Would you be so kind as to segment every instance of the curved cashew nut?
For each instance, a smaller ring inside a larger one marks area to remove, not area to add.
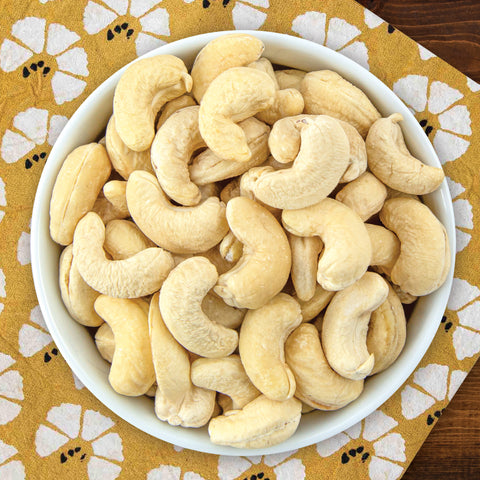
[[[357,398],[363,390],[364,380],[351,380],[338,375],[329,365],[323,351],[317,328],[313,324],[304,323],[295,329],[286,341],[285,348],[286,361],[294,374],[297,386],[295,396],[311,407],[322,410],[337,410],[347,405]]]
[[[219,250],[222,257],[229,262],[238,262],[243,254],[243,244],[236,239],[232,232],[228,232],[222,241],[219,246]]]
[[[273,401],[262,394],[240,410],[229,410],[226,415],[222,415],[212,419],[209,424],[208,430],[212,443],[220,445],[227,445],[238,448],[264,448],[281,443],[294,434],[300,421],[302,405],[300,401],[294,398],[281,402]]]
[[[217,358],[229,355],[235,350],[238,344],[238,335],[236,331],[215,323],[205,315],[202,309],[202,303],[207,293],[216,283],[218,276],[215,266],[207,259],[203,257],[192,257],[179,264],[169,275],[165,281],[160,293],[160,311],[167,327],[177,341],[190,352],[209,358]]]
[[[122,216],[126,217],[130,216],[127,205],[126,198],[126,181],[115,180],[111,180],[106,183],[103,187],[103,193],[105,197],[119,212]]]
[[[303,301],[295,295],[293,297],[299,304],[301,308],[302,318],[302,322],[308,322],[316,317],[329,303],[335,294],[335,292],[325,290],[317,283],[314,294],[311,299],[307,301]]]
[[[153,168],[151,164],[150,149],[139,152],[130,149],[125,144],[118,134],[116,127],[115,117],[113,114],[108,123],[106,133],[106,148],[110,159],[114,168],[124,179],[128,180],[129,175],[136,170],[144,170],[153,173]]]
[[[211,197],[219,197],[220,195],[220,187],[218,184],[214,183],[207,183],[209,184],[201,185],[198,187],[200,192],[201,197],[201,201],[204,201]]]
[[[106,224],[112,220],[121,219],[125,219],[130,215],[128,212],[127,216],[124,211],[120,211],[119,209],[115,208],[113,204],[105,198],[102,191],[101,191],[94,204],[91,211],[97,214],[101,219],[104,224]]]
[[[244,197],[236,197],[229,201],[227,207],[227,219],[231,230],[237,239],[244,244],[243,255],[235,267],[220,276],[214,290],[229,305],[241,308],[248,308],[253,309],[261,307],[281,291],[288,279],[291,266],[291,252],[285,232],[272,214],[252,200]],[[276,261],[272,263],[272,252],[276,252]]]
[[[400,253],[400,242],[395,234],[389,230],[379,225],[365,224],[365,226],[369,235],[372,247],[372,257],[370,265],[380,267],[380,270],[385,273],[390,274],[392,268],[397,260]]]
[[[280,89],[284,89],[293,88],[300,90],[302,81],[306,74],[306,72],[304,71],[293,69],[287,69],[285,70],[278,70],[274,72],[276,79]]]
[[[292,397],[295,392],[295,379],[289,367],[285,362],[284,351],[284,344],[290,334],[302,321],[300,306],[293,298],[286,294],[280,293],[266,304],[258,309],[247,312],[241,327],[239,341],[239,353],[247,375],[258,390],[270,399],[278,401],[284,401]]]
[[[126,298],[136,298],[151,294],[160,289],[164,280],[173,266],[173,259],[171,254],[160,248],[148,248],[124,260],[112,261],[107,259],[103,247],[105,236],[105,226],[97,214],[90,212],[81,219],[75,231],[73,246],[73,251],[79,273],[87,284],[99,292],[113,297]]]
[[[111,164],[106,151],[102,145],[94,143],[75,148],[66,158],[55,181],[50,202],[50,235],[55,242],[65,246],[72,243],[74,231],[79,220],[92,209],[99,193],[111,173]]]
[[[346,185],[336,194],[335,199],[345,204],[357,213],[364,222],[380,211],[387,197],[387,191],[385,186],[373,175],[369,172],[365,172],[360,176]]]
[[[411,155],[405,144],[401,128],[397,123],[403,119],[402,114],[396,113],[386,118],[378,119],[372,126],[367,136],[366,143],[368,158],[368,165],[373,174],[391,188],[406,193],[420,195],[427,194],[437,189],[444,179],[444,171],[440,168],[426,165]]]
[[[156,177],[146,172],[137,171],[130,176],[127,186],[127,202],[132,218],[143,233],[158,245],[174,253],[194,253],[203,252],[218,244],[228,231],[228,226],[225,214],[225,205],[215,197],[211,197],[196,207],[177,207],[172,205],[159,185]]]
[[[157,133],[151,147],[151,159],[154,170],[161,187],[170,198],[183,205],[192,206],[200,202],[201,196],[198,186],[190,180],[188,164],[194,151],[206,145],[199,132],[198,118],[199,106],[191,106],[179,110],[169,117]]]
[[[191,381],[191,368],[189,354],[173,337],[164,323],[159,308],[159,294],[155,293],[150,303],[150,308],[148,316],[148,322],[153,362],[157,386],[155,397],[155,412],[158,418],[172,425],[180,425],[186,427],[200,427],[206,424],[212,416],[215,404],[215,392],[194,386]]]
[[[370,128],[375,121],[382,117],[368,98],[364,92],[343,78],[338,73],[327,70],[321,70],[307,73],[301,83],[300,91],[304,97],[305,107],[304,112],[308,114],[318,114],[327,115],[347,122],[354,126],[365,139]]]
[[[317,280],[316,282],[318,263],[318,258],[323,247],[322,241],[317,237],[302,237],[291,234],[288,234],[292,255],[292,261],[291,276],[298,298],[303,301],[309,301],[314,295],[316,290]]]
[[[218,246],[216,246],[211,249],[205,252],[201,253],[201,255],[209,260],[216,268],[219,275],[221,275],[229,271],[232,267],[232,262],[227,261],[224,257],[220,254]]]
[[[370,353],[374,355],[375,360],[374,367],[370,374],[373,375],[382,371],[389,367],[397,358],[401,352],[405,344],[406,338],[406,319],[402,304],[399,298],[391,286],[389,284],[389,291],[387,299],[372,313],[368,329],[367,338],[367,348]]]
[[[256,198],[267,204],[276,208],[285,209],[295,209],[307,207],[322,200],[337,186],[349,163],[349,144],[347,136],[337,120],[326,116],[318,116],[314,120],[307,118],[302,121],[308,124],[301,129],[301,147],[292,167],[288,169],[275,171],[270,167],[258,167],[263,169],[253,185],[253,191]],[[252,169],[247,173],[254,175],[256,169]]]
[[[220,193],[220,199],[226,204],[227,204],[229,200],[235,197],[237,197],[241,195],[240,188],[240,179],[236,178],[235,179],[231,181],[224,187]]]
[[[275,94],[275,84],[268,74],[251,68],[243,67],[235,67],[222,73],[214,79],[204,96],[201,103],[199,117],[200,132],[208,147],[221,158],[244,162],[251,159],[252,153],[248,145],[245,133],[238,123],[273,105]]]
[[[114,353],[115,349],[115,341],[113,331],[108,323],[103,323],[97,330],[95,334],[95,342],[98,350],[103,359],[110,363],[112,363]]]
[[[261,122],[255,118],[251,117],[237,124],[244,131],[248,147],[252,153],[250,160],[244,162],[240,162],[230,159],[223,159],[216,155],[212,150],[208,149],[198,155],[194,159],[190,168],[190,177],[196,184],[201,185],[226,179],[243,174],[251,168],[262,164],[268,156],[268,139],[270,128],[265,123]]]
[[[357,281],[366,271],[371,262],[372,250],[369,236],[363,222],[355,212],[340,202],[330,198],[326,198],[320,202],[312,206],[297,210],[284,210],[282,214],[282,220],[285,227],[291,233],[301,236],[319,236],[325,245],[319,260],[317,274],[317,280],[324,289],[334,291],[342,290]]]
[[[146,150],[150,147],[155,135],[155,118],[158,112],[165,103],[191,90],[192,86],[192,80],[182,60],[172,55],[161,55],[139,60],[128,67],[121,77],[115,89],[113,105],[116,128],[120,137],[127,147],[138,152]]]
[[[163,107],[157,121],[156,127],[157,132],[160,128],[171,115],[177,111],[184,108],[197,105],[194,99],[188,94],[184,94],[184,95],[169,101]]]
[[[336,293],[326,310],[323,321],[321,337],[324,352],[329,364],[339,375],[352,380],[361,380],[371,373],[374,366],[374,355],[369,353],[366,342],[368,326],[371,314],[375,310],[386,300],[389,291],[388,285],[380,275],[368,271],[363,277],[354,284],[341,291]]]
[[[386,201],[380,213],[380,219],[385,226],[396,234],[400,241],[400,254],[391,271],[391,277],[393,282],[398,285],[406,292],[412,295],[419,296],[426,295],[439,288],[444,282],[450,268],[450,252],[448,238],[444,227],[427,206],[413,199],[407,198],[395,198]]]
[[[388,186],[386,186],[387,190],[387,200],[391,198],[400,198],[398,197],[407,198],[411,198],[420,201],[420,198],[416,195],[406,193],[393,189]]]
[[[209,42],[206,46],[201,49],[196,58],[191,71],[191,75],[193,80],[193,86],[192,93],[199,104],[212,81],[221,73],[233,67],[237,67],[247,65],[253,62],[259,58],[263,52],[265,47],[261,41],[252,35],[244,34],[231,34],[224,35]]]
[[[417,299],[418,297],[403,291],[399,286],[392,283],[392,287],[399,298],[402,304],[408,305],[414,303]]]
[[[260,393],[251,382],[245,371],[239,356],[237,355],[231,355],[227,357],[214,359],[210,358],[200,358],[194,361],[191,366],[191,375],[192,383],[196,386],[221,393],[230,397],[232,403],[230,409],[238,410],[242,408],[260,395]]]
[[[289,168],[291,167],[291,165],[283,163],[278,162],[271,154],[267,159],[261,166],[264,167],[271,167],[275,169],[273,170],[279,170]]]
[[[86,326],[93,327],[101,325],[103,321],[96,313],[94,309],[94,303],[96,299],[100,294],[85,283],[78,270],[75,259],[73,257],[73,246],[69,245],[63,251],[60,257],[59,265],[59,281],[62,300],[71,316],[79,323]]]
[[[109,297],[105,295],[100,295],[95,302],[95,310],[109,325],[113,331],[115,342],[115,347],[109,375],[109,381],[113,389],[118,393],[130,396],[137,396],[145,394],[154,382],[155,376],[148,330],[148,303],[140,299],[122,299]]]
[[[121,220],[113,220],[106,224],[105,235],[104,248],[111,256],[113,260],[124,260],[148,248],[155,247],[155,244],[146,237],[132,221],[119,219]]]
[[[246,312],[244,309],[239,309],[229,306],[220,298],[212,292],[209,292],[203,299],[201,307],[206,316],[213,322],[230,329],[237,329],[241,324]]]

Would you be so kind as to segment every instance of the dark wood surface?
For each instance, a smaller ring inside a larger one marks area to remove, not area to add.
[[[476,81],[480,83],[480,0],[357,0],[363,5]],[[480,361],[473,369],[435,426],[405,474],[403,480],[443,480],[480,479]]]

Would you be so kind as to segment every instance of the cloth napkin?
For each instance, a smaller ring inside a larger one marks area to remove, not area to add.
[[[479,227],[474,228],[479,212],[480,122],[480,86],[352,0],[295,1],[265,0],[31,0],[23,2],[4,2],[0,19],[0,384],[0,478],[10,480],[59,478],[63,479],[232,480],[328,478],[333,479],[395,479],[400,478],[477,359],[480,351],[480,276],[476,260],[480,250]],[[232,29],[262,29],[295,35],[317,42],[350,57],[385,82],[411,109],[431,141],[443,165],[451,192],[456,219],[457,251],[453,289],[444,318],[429,351],[404,385],[381,407],[361,422],[332,438],[306,448],[277,455],[238,457],[210,455],[186,450],[153,438],[131,426],[103,406],[74,376],[50,337],[36,298],[30,266],[30,219],[37,184],[49,153],[62,128],[81,103],[104,80],[130,60],[166,42],[209,31]]]

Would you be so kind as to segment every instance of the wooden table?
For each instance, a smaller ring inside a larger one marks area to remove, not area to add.
[[[480,0],[356,0],[391,24],[476,81],[480,83]],[[480,479],[480,361],[473,369],[433,429],[404,476],[403,480],[439,480],[443,479],[458,480],[473,480]]]

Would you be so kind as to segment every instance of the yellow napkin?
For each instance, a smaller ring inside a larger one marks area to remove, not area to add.
[[[327,478],[332,479],[397,479],[401,476],[478,357],[480,350],[480,277],[475,259],[480,254],[479,234],[473,224],[479,213],[479,186],[480,148],[478,132],[480,128],[480,86],[352,0],[309,0],[285,2],[276,0],[32,0],[25,2],[4,2],[0,19],[0,137],[0,479],[10,479],[167,479],[202,480]],[[229,457],[203,454],[185,450],[153,438],[135,429],[108,410],[76,379],[54,345],[42,317],[33,287],[29,253],[29,227],[36,186],[52,145],[69,117],[101,82],[126,63],[160,44],[207,31],[234,29],[264,29],[296,35],[321,43],[357,61],[387,84],[410,107],[431,140],[443,164],[454,201],[457,232],[457,258],[453,291],[445,317],[429,350],[415,372],[390,400],[360,423],[330,439],[297,451],[261,457]]]

